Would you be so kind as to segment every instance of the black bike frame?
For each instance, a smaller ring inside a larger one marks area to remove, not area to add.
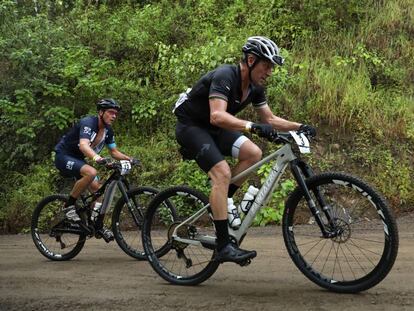
[[[135,198],[132,198],[133,204],[129,198],[128,193],[130,186],[128,180],[115,169],[115,170],[96,192],[89,195],[82,194],[80,197],[83,205],[80,212],[84,211],[87,213],[86,224],[81,223],[80,227],[59,228],[59,225],[55,226],[54,231],[63,233],[84,234],[92,234],[92,232],[88,225],[88,219],[89,221],[91,212],[90,205],[104,194],[104,201],[101,208],[100,217],[102,217],[109,206],[112,200],[115,185],[118,187],[124,200],[127,204],[129,210],[134,221],[139,229],[141,225],[139,218],[143,219],[144,216],[139,208]]]

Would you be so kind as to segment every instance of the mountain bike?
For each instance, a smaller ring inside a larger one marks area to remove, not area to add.
[[[254,172],[265,163],[272,161],[272,168],[256,196],[239,229],[235,230],[229,227],[229,234],[233,243],[240,245],[260,208],[265,206],[278,186],[281,177],[285,170],[289,166],[297,185],[286,201],[282,221],[283,238],[288,252],[295,265],[308,279],[320,286],[332,291],[344,293],[353,293],[369,289],[383,280],[392,268],[398,252],[398,233],[395,218],[385,199],[373,188],[359,178],[343,173],[331,172],[315,174],[309,165],[301,158],[301,153],[310,153],[310,144],[306,134],[292,131],[288,133],[272,133],[268,139],[277,144],[283,144],[280,148],[257,163],[231,179],[231,184]],[[196,285],[208,279],[217,270],[219,263],[215,260],[216,246],[215,229],[208,197],[199,191],[185,186],[173,186],[162,191],[154,197],[148,208],[142,232],[144,249],[152,267],[162,278],[171,283],[181,285]],[[161,255],[154,250],[165,249]],[[250,260],[246,260],[241,266],[250,264]],[[171,209],[177,212],[175,216],[170,214]]]
[[[75,223],[68,220],[62,210],[69,196],[62,194],[56,194],[45,197],[37,206],[32,214],[31,232],[33,241],[40,253],[51,260],[62,261],[74,258],[83,248],[86,240],[95,236],[96,222],[92,216],[92,205],[99,197],[103,196],[103,201],[100,210],[96,210],[103,221],[104,214],[112,204],[116,190],[120,191],[121,196],[116,203],[112,213],[112,229],[116,241],[122,250],[131,257],[140,260],[146,259],[142,245],[140,231],[142,226],[145,210],[149,202],[159,191],[151,187],[131,187],[126,176],[134,166],[140,165],[138,160],[129,161],[124,160],[105,163],[105,169],[112,171],[110,175],[102,184],[99,190],[88,195],[82,194],[77,203],[80,205],[79,214],[81,222]]]

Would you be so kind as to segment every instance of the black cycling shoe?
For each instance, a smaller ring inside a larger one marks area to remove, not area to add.
[[[114,236],[112,232],[109,229],[105,228],[101,228],[95,232],[95,237],[98,239],[102,238],[106,241],[105,242],[109,243],[109,242],[114,240]]]
[[[222,249],[216,254],[215,260],[221,263],[228,262],[242,263],[247,261],[248,260],[253,258],[257,255],[256,251],[249,251],[238,248],[237,246],[231,243],[229,243]]]

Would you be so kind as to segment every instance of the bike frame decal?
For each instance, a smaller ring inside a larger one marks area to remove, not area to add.
[[[231,184],[241,178],[250,174],[255,171],[264,164],[276,158],[276,160],[266,180],[260,189],[249,211],[243,221],[240,228],[238,230],[234,230],[229,226],[229,234],[235,238],[239,242],[246,233],[257,213],[262,207],[264,207],[269,200],[274,190],[278,185],[279,181],[285,170],[289,162],[297,159],[288,143],[282,147],[262,160],[257,163],[231,179]]]

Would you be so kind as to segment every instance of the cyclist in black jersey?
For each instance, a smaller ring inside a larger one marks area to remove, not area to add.
[[[274,115],[267,104],[264,89],[265,81],[271,74],[275,65],[282,65],[284,60],[280,55],[279,49],[273,41],[265,37],[256,36],[249,38],[242,49],[244,59],[237,65],[223,65],[204,75],[192,88],[181,94],[175,105],[174,112],[177,118],[176,137],[187,157],[195,159],[201,169],[208,173],[212,184],[210,196],[210,203],[213,213],[217,239],[217,252],[216,259],[220,262],[241,262],[255,257],[257,252],[242,250],[230,242],[228,231],[228,223],[236,230],[241,223],[237,208],[233,204],[232,197],[242,183],[230,184],[231,177],[258,162],[262,156],[262,152],[259,147],[242,134],[243,131],[255,133],[260,136],[267,137],[273,129],[284,131],[303,129],[315,135],[317,131],[312,126],[289,121]],[[235,117],[236,114],[251,103],[263,123],[255,123]],[[223,156],[232,156],[240,160],[232,170]]]
[[[92,193],[99,189],[100,185],[96,177],[97,173],[96,169],[85,162],[85,157],[92,159],[97,163],[103,164],[106,160],[99,155],[104,146],[107,146],[112,157],[118,160],[131,160],[131,158],[118,150],[115,143],[113,131],[111,125],[115,120],[120,110],[119,104],[114,99],[103,99],[96,103],[98,115],[83,118],[69,130],[67,134],[63,136],[55,147],[55,165],[63,176],[73,176],[78,179],[74,186],[66,203],[64,209],[67,218],[72,221],[77,222],[81,220],[76,209],[76,201],[82,193],[88,188]],[[102,237],[108,242],[113,240],[113,233],[108,229],[103,227],[103,221],[104,215],[100,215],[97,220],[97,224],[96,233],[97,237]],[[100,202],[96,202],[94,206],[102,204]]]

